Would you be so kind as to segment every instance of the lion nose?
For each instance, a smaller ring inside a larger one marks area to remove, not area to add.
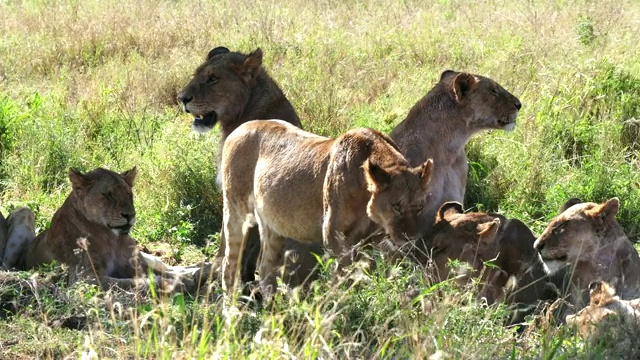
[[[522,104],[519,99],[516,99],[515,102],[515,104],[514,104],[518,111],[519,110],[520,110],[522,106]]]
[[[187,96],[186,95],[181,93],[181,94],[178,95],[178,99],[180,103],[181,103],[186,107],[187,104],[191,101],[192,101],[193,97]],[[185,111],[188,112],[188,111],[185,107]]]
[[[130,223],[133,218],[135,218],[135,213],[121,213],[122,217],[124,217],[127,221],[127,223]]]

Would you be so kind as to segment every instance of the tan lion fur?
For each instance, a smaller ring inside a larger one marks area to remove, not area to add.
[[[335,139],[326,138],[303,131],[285,122],[276,120],[250,122],[241,126],[228,137],[224,145],[221,165],[223,190],[224,229],[227,245],[223,270],[223,287],[228,291],[236,287],[236,276],[249,226],[257,223],[260,229],[262,252],[259,268],[262,288],[267,295],[274,290],[276,273],[282,263],[284,236],[310,243],[323,242],[342,263],[347,257],[351,245],[380,229],[389,234],[395,244],[403,244],[417,235],[417,218],[424,209],[432,165],[431,159],[412,169],[389,138],[372,129],[354,129]]]
[[[633,332],[629,335],[635,337],[636,333],[640,326],[640,299],[624,300],[617,296],[614,288],[605,282],[599,281],[590,284],[590,302],[588,306],[584,308],[574,315],[567,315],[566,320],[567,324],[576,326],[579,333],[585,338],[589,338],[604,342],[611,342],[609,345],[619,344],[621,337],[625,335],[625,330],[632,330]],[[631,325],[631,329],[625,329],[624,325]]]
[[[451,270],[449,260],[457,260],[468,264],[472,270],[471,274],[459,277],[457,281],[466,282],[470,276],[482,276],[483,284],[479,296],[485,297],[488,303],[500,300],[506,301],[514,311],[510,323],[519,323],[537,307],[539,301],[552,301],[557,299],[563,287],[563,276],[551,277],[544,272],[542,264],[533,248],[536,238],[528,227],[518,219],[509,219],[499,214],[482,212],[464,212],[462,204],[455,202],[447,202],[441,206],[436,216],[436,221],[430,237],[426,242],[432,244],[433,249],[424,251],[424,245],[415,249],[419,262],[434,261],[437,280],[449,278]],[[489,260],[496,267],[484,267]]]
[[[395,127],[389,136],[397,143],[400,150],[412,166],[422,163],[431,157],[434,162],[434,172],[432,178],[432,192],[428,207],[421,218],[422,232],[428,234],[434,222],[437,211],[444,202],[451,201],[463,202],[468,170],[467,156],[464,149],[465,145],[472,135],[486,129],[503,129],[509,131],[515,127],[515,121],[522,102],[493,80],[483,76],[448,70],[441,74],[440,80],[432,90],[423,98],[414,105],[405,119]]]
[[[536,241],[534,245],[550,274],[567,268],[571,278],[571,283],[574,289],[571,301],[579,309],[585,305],[582,300],[589,284],[595,281],[606,281],[618,290],[620,297],[624,299],[637,298],[640,294],[640,258],[633,245],[615,219],[620,205],[618,198],[613,198],[601,204],[588,202],[568,204],[563,212],[553,218],[543,233]]]
[[[178,93],[178,98],[185,111],[194,115],[193,129],[198,132],[210,131],[216,124],[220,124],[221,132],[220,150],[228,135],[239,126],[249,121],[259,119],[280,119],[302,128],[300,120],[294,109],[277,84],[262,66],[263,51],[259,48],[248,54],[233,52],[223,47],[216,47],[210,51],[205,61],[195,70],[195,74],[186,86]],[[290,282],[295,286],[302,282],[294,275],[300,271],[299,266],[303,266],[305,274],[310,274],[316,263],[311,252],[322,254],[322,248],[316,244],[301,244],[295,240],[287,239],[285,246],[291,255],[287,257],[285,262],[292,276]],[[251,282],[254,278],[255,266],[260,249],[260,244],[257,226],[253,226],[250,232],[243,258],[242,280]],[[225,251],[225,243],[221,242],[216,256],[213,261],[212,268],[215,277],[221,266]],[[290,260],[294,257],[298,262]],[[219,170],[218,177],[222,174]]]
[[[105,289],[115,285],[125,289],[146,288],[150,285],[147,278],[148,264],[138,251],[136,241],[128,234],[136,220],[132,189],[137,172],[136,167],[120,174],[99,167],[87,174],[70,168],[69,177],[72,184],[72,191],[63,204],[54,214],[50,227],[37,236],[30,244],[24,255],[22,268],[29,269],[56,261],[69,267],[69,281],[87,280],[100,285]],[[151,280],[161,291],[173,291],[178,284],[174,279],[155,277]]]

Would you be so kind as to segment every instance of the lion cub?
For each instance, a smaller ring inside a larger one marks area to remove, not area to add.
[[[616,296],[614,288],[607,283],[601,281],[597,281],[590,284],[590,304],[575,315],[567,315],[566,320],[567,324],[577,326],[579,333],[585,338],[606,336],[608,340],[619,341],[618,335],[622,335],[624,329],[620,326],[626,323],[635,326],[634,336],[640,324],[640,299],[628,300],[623,300]]]
[[[485,297],[489,304],[504,297],[503,291],[510,277],[517,278],[524,274],[533,261],[537,260],[532,247],[535,237],[526,225],[516,219],[509,219],[499,214],[480,212],[473,212],[465,213],[461,204],[457,202],[447,202],[440,207],[437,214],[432,235],[424,241],[433,245],[432,252],[425,255],[434,262],[439,280],[449,278],[451,270],[449,264],[449,260],[457,260],[469,264],[473,270],[471,276],[477,276],[482,274],[485,285],[481,295]],[[496,267],[485,267],[484,263],[491,261]],[[459,280],[466,282],[469,276],[459,277]]]
[[[363,128],[352,130],[335,139],[315,135],[279,120],[249,122],[241,126],[227,138],[223,150],[221,167],[223,190],[224,233],[227,247],[223,267],[223,287],[228,291],[236,287],[236,278],[249,227],[258,223],[262,245],[262,255],[259,267],[262,288],[267,295],[275,289],[276,271],[282,266],[284,237],[288,237],[309,243],[322,242],[344,264],[348,262],[346,253],[353,244],[381,229],[387,233],[395,244],[401,245],[418,235],[418,218],[426,206],[432,165],[431,159],[414,168],[410,167],[391,139],[375,130]]]
[[[488,304],[503,299],[513,311],[509,323],[514,324],[521,323],[525,316],[535,311],[539,302],[557,299],[559,291],[564,288],[564,273],[551,276],[547,275],[533,247],[536,238],[528,227],[520,220],[507,218],[499,214],[482,212],[464,212],[462,204],[455,202],[447,202],[438,209],[432,235],[414,249],[416,260],[420,263],[433,262],[435,266],[437,281],[448,278],[451,271],[449,260],[456,260],[469,264],[472,270],[470,275],[477,276],[482,275],[482,285],[480,297],[485,297]],[[464,283],[469,280],[469,276],[459,276],[458,281]],[[434,248],[429,251],[426,243],[432,244]],[[489,260],[494,266],[484,266]]]
[[[579,305],[581,293],[585,292],[591,282],[602,280],[617,288],[621,297],[626,299],[638,297],[640,289],[640,257],[621,227],[615,219],[620,206],[618,198],[613,198],[601,204],[591,203],[581,203],[573,199],[565,206],[565,210],[553,219],[543,233],[535,242],[534,246],[545,265],[545,270],[551,274],[569,267],[572,274],[571,282],[578,297],[571,300],[575,305]]]

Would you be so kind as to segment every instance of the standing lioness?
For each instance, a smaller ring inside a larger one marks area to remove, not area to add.
[[[431,159],[412,169],[390,138],[374,130],[365,128],[352,130],[334,140],[306,132],[283,121],[267,121],[254,121],[241,125],[227,139],[223,149],[221,166],[223,191],[224,232],[226,236],[226,252],[223,264],[223,286],[226,290],[233,289],[248,231],[253,224],[258,223],[262,247],[262,256],[259,267],[262,288],[267,295],[274,289],[276,272],[282,263],[284,238],[288,237],[310,243],[322,241],[335,255],[343,256],[350,245],[381,228],[397,243],[401,244],[417,235],[417,219],[425,207],[432,165]]]

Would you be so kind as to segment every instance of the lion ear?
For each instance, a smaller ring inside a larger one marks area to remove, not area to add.
[[[430,181],[432,176],[433,166],[433,161],[432,159],[428,159],[425,163],[420,166],[415,169],[417,169],[417,173],[420,174],[421,180],[421,186],[422,190],[427,190]]]
[[[120,175],[124,178],[125,182],[131,187],[135,186],[134,185],[135,179],[137,175],[137,167],[135,166],[131,169],[121,173]]]
[[[479,240],[484,243],[489,244],[494,242],[497,234],[500,227],[501,222],[499,218],[494,218],[493,220],[488,222],[479,224],[477,227],[478,232]]]
[[[604,306],[610,300],[615,296],[615,289],[607,283],[603,281],[595,281],[589,284],[590,296],[590,305],[595,306]]]
[[[263,54],[262,49],[258,48],[248,55],[245,59],[243,63],[239,68],[239,73],[247,80],[252,79],[257,73],[262,64]]]
[[[446,83],[450,83],[452,78],[453,78],[459,73],[452,70],[446,70],[441,74],[440,78],[440,82]]]
[[[560,212],[561,213],[565,211],[569,208],[575,205],[582,203],[582,201],[578,198],[571,198],[561,207]]]
[[[93,181],[88,178],[85,174],[74,168],[69,168],[69,178],[71,182],[73,190],[81,190],[93,184]]]
[[[436,218],[436,223],[437,223],[454,214],[463,214],[464,210],[463,205],[459,202],[453,201],[449,201],[442,204],[437,213]]]
[[[614,222],[620,206],[619,200],[616,196],[602,204],[597,205],[592,209],[584,211],[585,213],[596,221],[597,225],[603,229],[607,229],[610,224]]]
[[[226,53],[229,53],[230,51],[228,48],[224,47],[217,47],[211,50],[210,50],[207,56],[207,60],[209,60],[215,56]]]
[[[383,169],[369,160],[364,163],[363,167],[369,191],[373,193],[376,193],[382,190],[389,184],[391,180],[391,176]]]
[[[472,74],[466,73],[458,73],[454,80],[452,88],[453,90],[454,96],[457,102],[461,103],[466,96],[477,86],[478,80]]]

